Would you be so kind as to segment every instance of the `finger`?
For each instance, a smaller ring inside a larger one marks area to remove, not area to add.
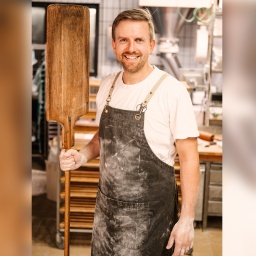
[[[170,249],[173,245],[174,241],[174,237],[171,235],[167,244],[166,249]]]
[[[69,164],[65,165],[66,164],[60,166],[62,171],[67,171],[75,169],[75,164]]]
[[[186,251],[185,248],[182,248],[180,252],[180,256],[181,256],[185,255]]]
[[[185,253],[189,252],[190,248],[191,247],[187,247],[185,250]]]
[[[60,169],[63,170],[68,170],[75,169],[75,167],[74,169],[75,165],[76,164],[72,163],[67,164],[64,163],[60,164]]]
[[[68,157],[70,158],[64,158],[60,159],[60,164],[70,164],[75,163],[75,161],[73,157]]]
[[[175,248],[174,252],[172,256],[181,256],[181,246],[180,246],[176,244],[175,243]]]
[[[66,151],[64,151],[66,152],[62,155],[67,158],[69,157],[73,157],[73,155],[75,155],[77,151],[73,149],[69,149]]]
[[[78,169],[81,165],[81,163],[76,163],[74,167],[74,169]]]
[[[66,159],[73,158],[73,157],[68,149],[66,152],[65,149],[62,149],[60,155],[59,154],[59,159]]]
[[[188,252],[193,246],[193,243],[191,242],[189,243],[187,243],[183,244],[184,252],[185,250],[184,254]]]
[[[70,159],[68,160],[62,160],[60,161],[60,165],[61,167],[66,166],[64,167],[69,166],[71,166],[69,167],[75,166],[75,162],[74,159]]]
[[[60,166],[61,170],[64,171],[69,171],[70,170],[69,166]]]
[[[70,149],[69,152],[71,156],[74,156],[78,154],[78,151],[73,149]]]
[[[64,153],[64,156],[67,158],[74,158],[78,153],[78,151],[73,149],[70,149],[68,150]]]
[[[75,164],[75,160],[72,158],[68,158],[70,159],[61,159],[60,161],[60,165],[70,165]]]

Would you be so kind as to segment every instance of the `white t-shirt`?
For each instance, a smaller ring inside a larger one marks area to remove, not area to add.
[[[157,157],[169,165],[173,166],[176,153],[175,140],[180,139],[184,139],[190,137],[197,137],[199,134],[194,114],[190,97],[184,85],[170,75],[162,81],[162,82],[147,105],[147,110],[145,111],[144,132],[149,145]],[[150,91],[157,82],[164,72],[156,67],[154,69],[150,75],[143,81],[139,83],[131,85],[124,84],[122,78],[122,72],[119,76],[116,82],[109,105],[112,107],[127,110],[138,110],[138,104],[142,103]],[[117,73],[113,73],[102,80],[96,99],[97,108],[96,121],[98,124],[100,121],[100,117],[106,103],[106,101],[110,88]]]

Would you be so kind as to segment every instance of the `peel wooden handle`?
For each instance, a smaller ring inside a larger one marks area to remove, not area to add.
[[[65,174],[65,207],[64,226],[64,232],[65,236],[64,243],[64,256],[69,256],[70,250],[70,245],[69,247],[70,241],[70,171],[66,171]]]

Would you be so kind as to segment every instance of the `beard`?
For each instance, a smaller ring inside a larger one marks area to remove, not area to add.
[[[140,54],[136,54],[136,53],[133,54],[139,56],[136,62],[130,62],[126,59],[125,55],[131,55],[134,53],[124,53],[123,55],[122,53],[121,60],[120,58],[119,62],[122,66],[124,70],[125,71],[130,73],[134,73],[138,72],[144,67],[147,62],[147,59],[143,58],[144,57]]]

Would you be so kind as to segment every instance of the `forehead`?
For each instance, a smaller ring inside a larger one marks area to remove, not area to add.
[[[149,27],[147,22],[145,21],[138,21],[126,20],[122,20],[117,26],[115,30],[115,36],[118,37],[149,37]]]

